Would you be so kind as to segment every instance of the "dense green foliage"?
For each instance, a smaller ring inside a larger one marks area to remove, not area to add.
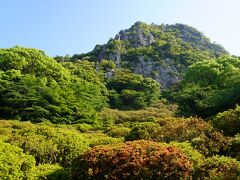
[[[56,164],[42,164],[38,166],[37,166],[32,169],[32,173],[31,177],[27,177],[30,179],[50,180],[66,180],[70,179],[70,177],[69,172],[68,172],[62,167]]]
[[[112,61],[103,59],[100,64],[101,69],[105,72],[112,71],[110,70],[115,70],[116,68],[116,66],[114,62]]]
[[[183,40],[184,42],[189,43],[193,46],[198,48],[203,51],[205,50],[209,50],[213,52],[216,56],[220,56],[223,54],[227,54],[227,51],[220,45],[213,43],[211,43],[210,39],[203,35],[204,34],[200,32],[196,29],[190,26],[177,23],[179,24],[171,25],[167,26],[168,31],[173,32],[175,32],[175,35]]]
[[[236,158],[239,162],[240,160],[240,134],[237,134],[232,140],[230,146],[228,154],[232,157]]]
[[[106,129],[105,133],[109,136],[113,137],[117,137],[118,138],[126,136],[131,130],[130,128],[119,125],[117,126],[112,126]]]
[[[42,51],[35,49],[19,47],[0,49],[0,118],[5,119],[0,121],[0,179],[135,179],[240,179],[240,108],[238,104],[240,97],[240,57],[231,56],[220,46],[211,42],[208,38],[194,28],[183,24],[167,25],[148,25],[144,23],[138,22],[129,29],[122,31],[113,39],[103,46],[97,45],[92,53],[50,57]]]
[[[58,129],[54,129],[46,127],[38,127],[36,128],[32,127],[31,129],[25,128],[20,131],[13,133],[15,134],[6,141],[21,148],[26,152],[30,153],[35,157],[37,164],[47,164],[45,163],[53,164],[58,163],[67,168],[71,163],[71,159],[79,155],[86,150],[87,150],[89,145],[85,138],[77,133],[70,131]]]
[[[204,161],[204,162],[199,168],[196,173],[198,178],[203,179],[237,179],[239,178],[240,170],[240,163],[233,159],[226,157],[212,156],[214,157],[208,158]]]
[[[162,129],[160,125],[156,123],[150,122],[145,122],[137,124],[136,124],[127,135],[125,138],[125,140],[129,141],[132,140],[138,140],[142,139],[149,140],[154,140],[158,139]]]
[[[100,114],[102,121],[106,123],[107,124],[123,124],[127,125],[133,124],[139,122],[154,122],[159,119],[168,119],[173,117],[175,113],[176,109],[176,105],[168,105],[162,102],[158,102],[152,106],[141,110],[119,111],[121,110],[119,110],[106,108]]]
[[[90,72],[94,70],[88,63],[83,62],[79,63],[75,66],[68,65],[73,68],[70,70],[64,67],[53,59],[47,56],[40,50],[15,47],[13,48],[0,50],[0,102],[0,115],[2,118],[15,119],[30,120],[36,122],[40,122],[44,120],[49,120],[55,123],[73,123],[85,121],[95,122],[97,118],[96,110],[99,110],[106,105],[106,97],[103,93],[103,86],[100,81],[95,72]],[[85,69],[84,72],[80,69]],[[90,67],[86,69],[86,66]]]
[[[178,91],[178,92],[174,94],[174,99],[179,103],[179,107],[181,114],[189,116],[190,115],[198,115],[204,117],[206,117],[217,114],[219,112],[226,110],[235,106],[239,101],[240,93],[240,85],[239,81],[240,73],[240,59],[235,57],[224,56],[226,57],[199,62],[189,67],[187,71],[181,86]]]
[[[26,178],[31,174],[31,170],[34,166],[35,165],[35,161],[33,157],[25,154],[23,152],[21,149],[15,146],[13,146],[7,143],[4,143],[0,141],[0,179],[22,179]]]
[[[113,60],[117,66],[129,69],[136,73],[155,79],[162,83],[162,87],[165,88],[171,86],[175,82],[181,79],[188,66],[193,64],[196,62],[217,57],[228,54],[226,50],[219,45],[213,43],[205,36],[200,32],[194,28],[183,24],[167,25],[146,24],[141,22],[137,22],[130,28],[119,32],[114,39],[110,39],[105,45],[96,45],[93,51],[85,54],[74,54],[68,61],[75,61],[81,59],[86,59],[98,63],[106,59],[109,60]],[[174,78],[174,81],[170,80]]]
[[[29,122],[24,122],[5,120],[1,120],[0,123],[0,175],[0,179],[4,178],[21,179],[27,178],[32,179],[68,179],[68,175],[70,170],[72,160],[91,148],[97,145],[121,143],[123,140],[110,137],[100,132],[93,131],[91,134],[81,133],[78,130],[81,124],[75,125],[67,125],[41,124],[33,124]]]
[[[160,95],[160,88],[159,84],[155,81],[149,78],[145,78],[140,75],[134,74],[126,70],[120,70],[116,72],[115,76],[109,79],[107,83],[107,86],[110,91],[110,97],[109,95],[110,103],[111,107],[121,109],[140,109],[148,106],[151,105],[159,99]]]
[[[221,130],[227,135],[232,135],[232,136],[238,133],[240,133],[240,106],[238,106],[234,109],[230,109],[221,113],[217,114],[217,116],[212,120],[213,126]]]
[[[28,153],[34,156],[37,164],[59,164],[65,168],[69,168],[73,159],[78,156],[91,147],[96,145],[112,143],[121,142],[121,140],[109,137],[103,134],[99,133],[95,133],[90,136],[87,134],[83,134],[78,131],[78,126],[70,128],[64,127],[53,127],[42,124],[40,125],[35,125],[28,122],[2,121],[0,121],[0,138],[6,142],[18,147],[22,148],[24,152]]]
[[[195,170],[200,167],[200,166],[204,161],[204,156],[191,146],[191,143],[187,142],[181,142],[183,143],[175,142],[174,141],[169,144],[172,145],[173,145],[180,149],[181,149],[181,150],[188,158],[193,164],[193,169]]]

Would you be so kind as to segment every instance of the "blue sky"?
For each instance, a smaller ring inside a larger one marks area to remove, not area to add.
[[[119,30],[128,28],[137,21],[142,21],[148,23],[154,23],[158,24],[165,23],[169,24],[182,23],[190,25],[196,28],[202,32],[212,40],[224,46],[231,54],[240,55],[240,0],[1,0],[0,7],[0,21],[1,25],[0,32],[0,48],[7,48],[16,45],[41,49],[51,56],[79,53],[91,51],[96,44],[102,44],[107,42],[110,37],[114,37]]]

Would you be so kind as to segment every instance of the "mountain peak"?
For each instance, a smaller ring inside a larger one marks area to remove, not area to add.
[[[93,51],[85,54],[77,55],[81,59],[87,59],[99,62],[103,59],[113,60],[118,68],[125,68],[129,69],[135,73],[141,74],[146,77],[151,77],[161,83],[163,88],[169,87],[182,79],[184,73],[188,66],[196,62],[221,56],[229,53],[224,48],[217,44],[211,43],[210,39],[208,38],[196,29],[188,25],[178,23],[173,25],[163,24],[159,25],[153,24],[148,24],[138,21],[128,29],[122,30],[116,35],[114,39],[110,39],[106,44],[96,46]]]
[[[130,28],[125,30],[121,30],[115,37],[114,39],[117,40],[126,41],[130,41],[132,46],[134,47],[138,47],[147,46],[154,42],[154,37],[149,30],[149,25],[148,25],[145,23],[138,21]]]
[[[144,25],[148,25],[148,24],[141,21],[139,21],[135,22],[132,26],[132,27],[136,26],[134,27],[139,27]]]

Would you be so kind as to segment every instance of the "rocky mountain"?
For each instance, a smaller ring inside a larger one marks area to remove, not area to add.
[[[200,32],[194,28],[187,25],[181,24],[168,25],[163,24],[159,25],[153,24],[148,25],[148,24],[140,22],[136,22],[130,29],[122,30],[113,38],[103,45],[97,45],[91,52],[83,54],[77,54],[73,55],[72,60],[81,59],[86,59],[97,62],[101,62],[103,59],[112,60],[114,61],[118,68],[126,68],[132,70],[134,73],[141,74],[146,77],[150,77],[158,81],[162,86],[162,88],[167,88],[175,83],[180,81],[187,67],[195,62],[210,59],[224,55],[228,53],[223,47],[217,44],[213,43],[205,36]]]

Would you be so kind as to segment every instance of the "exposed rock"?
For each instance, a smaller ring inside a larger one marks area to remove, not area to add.
[[[137,22],[133,27],[127,30],[123,30],[118,33],[115,37],[115,40],[128,41],[134,42],[132,43],[133,47],[138,47],[147,46],[154,42],[154,36],[148,31],[146,31],[140,27],[141,23],[139,22]],[[134,28],[135,32],[133,33],[132,34]]]
[[[97,45],[92,52],[80,56],[83,58],[86,56],[91,59],[99,62],[103,59],[113,60],[118,68],[129,68],[135,73],[141,74],[146,77],[150,77],[158,81],[162,86],[162,88],[167,88],[181,80],[187,67],[195,62],[227,54],[227,51],[219,45],[210,42],[210,40],[200,32],[189,26],[181,24],[169,25],[157,25],[153,24],[149,25],[141,22],[137,22],[130,28],[125,30],[121,30],[115,37],[114,39],[110,39],[106,45]],[[131,59],[127,58],[131,54]]]

